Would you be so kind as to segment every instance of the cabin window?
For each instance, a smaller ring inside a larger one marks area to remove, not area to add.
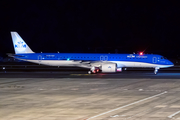
[[[168,59],[165,57],[161,57],[161,59]]]

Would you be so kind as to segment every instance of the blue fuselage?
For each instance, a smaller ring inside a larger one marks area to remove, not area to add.
[[[159,67],[161,68],[174,66],[172,65],[174,64],[162,56],[161,55],[149,54],[140,55],[138,54],[94,54],[76,53],[29,53],[27,54],[16,54],[15,58],[30,62],[39,63],[47,65],[58,66],[68,66],[73,65],[73,66],[78,63],[87,62],[93,63],[100,62],[111,62],[119,64],[122,67]],[[53,64],[51,63],[54,62]],[[74,65],[73,63],[74,61]]]

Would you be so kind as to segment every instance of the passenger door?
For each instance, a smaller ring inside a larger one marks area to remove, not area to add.
[[[152,60],[153,63],[157,63],[157,57],[153,57]]]
[[[39,64],[40,64],[42,60],[42,56],[40,55],[39,54],[38,59]]]

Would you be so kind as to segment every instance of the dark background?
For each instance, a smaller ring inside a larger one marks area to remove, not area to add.
[[[17,31],[34,52],[56,52],[89,53],[131,53],[145,50],[145,53],[150,53],[159,54],[176,59],[180,53],[179,43],[180,37],[179,33],[180,23],[180,8],[178,2],[168,2],[164,0],[158,1],[130,1],[126,0],[122,1],[120,0],[116,1],[112,0],[107,1],[105,0],[46,0],[42,1],[38,0],[27,0],[11,1],[5,0],[0,2],[0,56],[6,56],[6,53],[14,53],[14,51],[10,34],[10,31]]]

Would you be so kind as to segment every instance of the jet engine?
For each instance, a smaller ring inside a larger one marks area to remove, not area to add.
[[[101,69],[103,73],[104,72],[117,72],[117,65],[112,63],[113,64],[103,64]]]

